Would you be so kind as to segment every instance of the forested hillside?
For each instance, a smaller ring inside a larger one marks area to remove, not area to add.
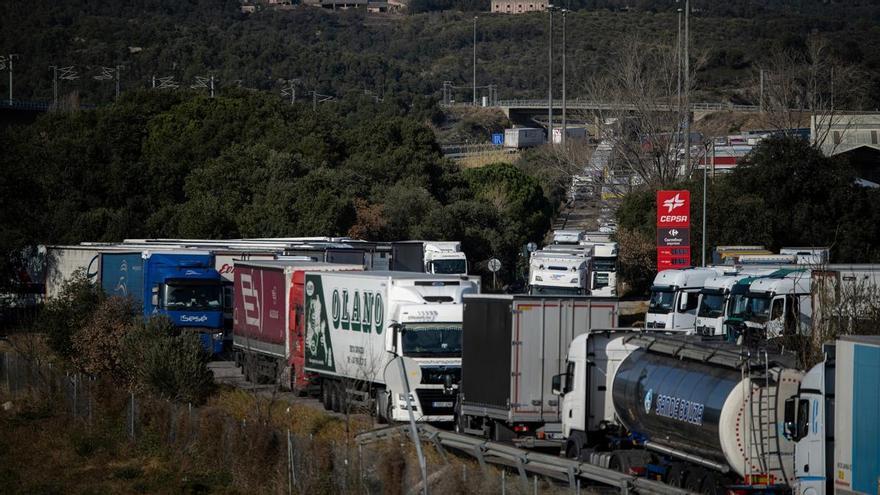
[[[361,11],[330,12],[300,5],[290,10],[263,9],[252,15],[240,14],[237,1],[210,0],[144,0],[112,2],[36,0],[24,8],[7,8],[0,31],[0,47],[4,53],[15,53],[15,96],[22,99],[52,99],[53,91],[51,66],[73,67],[78,79],[59,81],[61,95],[76,91],[84,102],[105,103],[114,95],[113,80],[95,80],[102,68],[120,66],[122,91],[151,86],[153,77],[172,77],[182,88],[195,84],[197,76],[214,76],[218,93],[238,86],[280,93],[284,80],[296,79],[297,96],[309,99],[311,91],[339,98],[353,92],[410,100],[413,95],[440,97],[443,80],[462,87],[455,99],[469,101],[472,81],[473,13],[452,10],[414,14],[367,14]],[[766,58],[784,49],[805,52],[808,35],[826,38],[833,56],[864,69],[871,86],[868,108],[880,107],[880,52],[871,48],[880,44],[880,7],[873,2],[841,2],[766,0],[719,2],[693,0],[693,43],[695,56],[706,55],[697,78],[697,97],[715,102],[732,98],[745,103],[752,95],[743,89],[757,87],[757,69],[766,66]],[[567,16],[569,96],[584,96],[585,82],[601,67],[617,63],[609,55],[624,36],[637,36],[646,42],[673,45],[677,26],[676,3],[671,0],[639,1],[581,0],[570,5],[582,9]],[[546,94],[547,15],[541,13],[514,16],[481,14],[477,22],[477,85],[497,84],[499,98],[540,97]],[[449,3],[431,3],[421,10],[487,8],[470,3]],[[557,21],[557,54],[562,43]]]
[[[90,111],[49,113],[32,125],[8,128],[0,136],[0,248],[5,262],[13,262],[20,247],[34,243],[73,243],[143,237],[226,238],[280,236],[351,236],[379,240],[424,238],[461,240],[470,259],[478,266],[492,256],[501,258],[512,271],[522,245],[541,239],[548,228],[553,209],[539,182],[511,165],[495,165],[463,172],[442,157],[431,130],[411,116],[412,109],[357,96],[314,111],[307,105],[285,105],[278,97],[248,91],[212,98],[180,92],[168,96],[144,91],[128,93],[119,103]]]

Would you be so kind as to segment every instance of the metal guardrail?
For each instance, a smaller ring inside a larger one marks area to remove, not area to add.
[[[522,449],[509,445],[462,434],[440,430],[429,425],[420,424],[417,428],[422,439],[431,443],[445,459],[447,448],[473,456],[484,467],[488,463],[516,468],[523,479],[527,479],[527,473],[544,476],[568,483],[573,488],[577,485],[579,478],[616,488],[623,494],[634,493],[664,495],[696,495],[687,490],[670,486],[663,483],[623,473],[593,464]],[[362,433],[355,438],[358,444],[363,445],[389,438],[396,438],[409,433],[409,425],[399,425]]]

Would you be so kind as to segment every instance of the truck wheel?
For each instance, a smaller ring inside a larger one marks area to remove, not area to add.
[[[388,422],[386,407],[384,407],[387,401],[385,398],[385,391],[381,389],[378,389],[375,394],[374,405],[374,413],[379,424],[387,424]]]
[[[682,487],[684,484],[684,477],[686,473],[684,466],[680,463],[674,463],[668,468],[666,479],[666,483],[674,487]]]
[[[715,473],[708,473],[703,482],[702,486],[701,493],[708,495],[723,495],[728,492],[724,486],[723,478]]]
[[[332,411],[338,413],[343,412],[343,396],[344,390],[343,385],[339,383],[334,381],[331,390],[331,399]]]
[[[325,410],[331,410],[332,405],[331,398],[331,392],[330,388],[332,383],[328,381],[322,381],[321,385],[322,403]]]
[[[684,486],[687,490],[694,492],[699,492],[702,488],[703,482],[707,475],[707,472],[701,468],[697,468],[690,471],[687,476]]]

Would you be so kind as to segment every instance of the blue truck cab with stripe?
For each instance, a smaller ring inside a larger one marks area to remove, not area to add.
[[[176,252],[172,251],[134,251],[130,252],[109,252],[101,254],[100,268],[102,289],[109,295],[131,296],[141,308],[145,319],[157,315],[165,315],[180,329],[197,333],[205,349],[212,354],[223,352],[223,279],[214,267],[214,259],[212,253],[199,251]]]

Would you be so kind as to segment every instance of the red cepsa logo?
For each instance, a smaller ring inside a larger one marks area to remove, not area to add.
[[[659,190],[657,193],[657,227],[689,227],[690,223],[690,192],[686,190]]]

